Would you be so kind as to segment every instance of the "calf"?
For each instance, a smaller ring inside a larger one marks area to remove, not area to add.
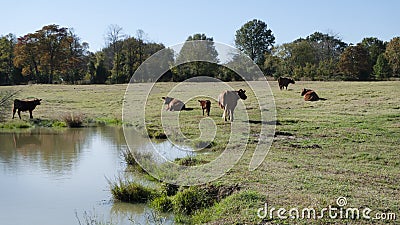
[[[245,90],[240,89],[239,91],[229,91],[227,90],[221,93],[218,98],[219,104],[219,105],[224,111],[222,118],[226,121],[227,121],[227,117],[229,117],[231,122],[233,121],[233,116],[234,110],[237,104],[237,101],[240,99],[246,100],[248,98],[245,94]]]
[[[204,111],[206,111],[207,115],[208,116],[209,116],[211,104],[211,101],[209,100],[198,100],[203,111],[203,117],[204,115]]]
[[[185,104],[181,101],[177,99],[169,97],[162,97],[162,98],[164,101],[165,99],[164,104],[168,105],[166,106],[166,110],[171,111],[180,111],[185,109]]]
[[[301,94],[301,96],[304,96],[304,100],[307,101],[311,101],[326,100],[324,99],[319,98],[319,97],[316,92],[310,89],[307,89],[303,88]]]
[[[278,80],[278,82],[280,90],[282,90],[285,86],[286,88],[287,91],[287,88],[290,83],[295,84],[295,81],[293,79],[284,77],[279,77]]]
[[[32,112],[35,108],[36,106],[42,104],[39,102],[43,99],[39,99],[35,98],[35,99],[22,100],[16,99],[14,100],[13,111],[13,116],[12,118],[14,119],[15,114],[18,109],[18,115],[21,120],[21,117],[20,112],[29,111],[30,115],[30,119],[33,119]]]

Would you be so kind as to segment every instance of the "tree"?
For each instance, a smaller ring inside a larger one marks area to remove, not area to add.
[[[81,44],[79,39],[69,28],[61,27],[54,24],[45,26],[34,33],[30,33],[18,38],[14,51],[14,65],[22,69],[22,74],[26,76],[31,80],[41,83],[53,83],[55,75],[58,81],[66,77],[71,71],[77,69],[69,67],[80,67],[86,63],[76,63],[86,57],[87,44]],[[80,73],[84,73],[81,68]]]
[[[345,49],[340,58],[338,66],[341,72],[345,75],[347,79],[354,80],[368,80],[371,72],[370,69],[371,68],[369,58],[369,53],[364,47],[359,44],[355,46],[351,46]]]
[[[386,44],[382,41],[374,37],[367,37],[369,38],[364,38],[361,43],[361,47],[362,45],[368,52],[370,56],[370,61],[371,65],[373,65],[377,62],[378,56],[385,52],[386,46]]]
[[[110,53],[109,58],[113,60],[109,61],[111,62],[110,68],[112,68],[111,71],[111,82],[114,83],[120,83],[124,81],[124,77],[120,77],[122,68],[121,62],[122,58],[121,56],[123,41],[122,41],[125,36],[122,32],[122,28],[115,24],[110,24],[108,28],[106,35],[106,44],[108,48],[112,50],[108,53]]]
[[[317,65],[319,62],[324,61],[332,59],[337,62],[338,61],[340,56],[347,46],[347,44],[345,43],[339,38],[336,35],[324,34],[320,32],[316,32],[306,37],[306,39],[305,40],[309,42],[312,47],[313,47],[315,52],[316,61]]]
[[[386,50],[384,54],[392,70],[392,72],[393,76],[398,77],[400,76],[400,37],[394,37],[387,45]]]
[[[253,61],[259,65],[263,65],[266,53],[270,52],[271,48],[275,42],[275,38],[270,29],[268,29],[267,24],[260,20],[255,19],[248,22],[243,25],[240,29],[236,31],[235,40],[236,47],[243,52],[249,56]]]
[[[176,64],[181,64],[176,67],[172,69],[174,81],[181,81],[192,77],[201,76],[209,76],[216,77],[218,74],[218,67],[217,63],[219,62],[218,56],[218,52],[216,51],[212,37],[208,37],[204,34],[194,34],[193,36],[189,36],[186,41],[183,45],[179,53],[176,58]]]
[[[16,43],[16,39],[15,35],[11,34],[9,34],[5,36],[0,36],[0,85],[3,84],[10,84],[14,82],[14,79],[13,74],[14,76],[16,70],[13,64],[14,56],[14,48]]]
[[[391,69],[387,60],[383,53],[378,56],[376,63],[373,67],[374,75],[375,75],[377,79],[385,79],[390,77],[391,73]]]

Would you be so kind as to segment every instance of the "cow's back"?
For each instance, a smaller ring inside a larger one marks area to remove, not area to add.
[[[318,101],[319,99],[319,97],[315,91],[309,90],[311,91],[309,91],[304,94],[304,100],[307,101]]]
[[[17,109],[21,111],[26,111],[35,109],[36,105],[37,105],[34,100],[23,100],[15,99],[14,102],[14,109]]]
[[[169,102],[168,107],[170,111],[179,111],[185,109],[185,104],[181,101],[177,99],[173,98],[175,99],[173,99]]]
[[[236,91],[230,91],[226,90],[220,94],[218,100],[219,98],[219,104],[222,109],[223,109],[228,106],[230,108],[235,108],[237,104],[237,100],[239,99],[238,93],[237,95]]]

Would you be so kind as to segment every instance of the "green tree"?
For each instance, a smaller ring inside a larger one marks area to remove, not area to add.
[[[383,53],[378,56],[376,63],[373,67],[374,75],[375,75],[377,79],[385,79],[390,77],[391,73],[391,69],[387,60]]]
[[[9,34],[5,36],[0,36],[0,85],[3,84],[10,84],[14,83],[14,75],[16,71],[16,70],[13,64],[14,56],[14,48],[16,43],[16,39],[15,35],[11,34]]]
[[[176,64],[179,66],[172,68],[173,76],[173,81],[181,81],[192,77],[203,76],[209,76],[216,77],[219,71],[217,63],[219,62],[218,53],[215,48],[214,42],[212,37],[208,37],[204,34],[194,34],[193,36],[189,36],[186,41],[183,45],[181,49],[176,58]]]
[[[362,45],[368,52],[370,56],[370,61],[371,65],[373,65],[377,62],[378,56],[385,52],[386,46],[386,44],[382,41],[377,38],[373,37],[367,37],[369,38],[364,38],[361,43],[361,47]]]
[[[246,54],[256,63],[261,66],[263,65],[265,58],[265,53],[270,52],[271,48],[275,42],[275,38],[270,29],[268,29],[267,24],[260,20],[254,19],[246,23],[238,30],[236,31],[235,40],[235,44],[237,48]]]
[[[116,24],[112,24],[108,26],[108,29],[106,33],[106,43],[107,47],[112,51],[109,51],[109,59],[113,59],[109,62],[111,62],[110,66],[111,70],[111,82],[114,83],[120,83],[125,82],[126,79],[122,73],[122,54],[123,40],[125,36],[122,31],[123,29],[117,25]]]
[[[400,77],[400,37],[396,37],[392,39],[391,40],[387,45],[386,50],[384,54],[392,70],[392,75],[396,77]]]
[[[340,58],[338,66],[340,71],[346,76],[346,79],[355,80],[365,80],[369,79],[371,67],[370,64],[368,51],[362,46],[360,44],[355,46],[351,46],[345,49]]]
[[[326,34],[324,34],[320,32],[316,32],[312,34],[308,36],[307,36],[305,40],[309,42],[312,47],[313,47],[315,52],[316,62],[317,64],[322,61],[326,61],[332,59],[337,62],[338,62],[340,56],[347,46],[348,45],[339,38],[334,35]]]

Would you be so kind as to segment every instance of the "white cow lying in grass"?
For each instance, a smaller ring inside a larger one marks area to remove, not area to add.
[[[229,91],[227,90],[221,93],[218,98],[219,104],[219,105],[224,111],[222,118],[226,121],[228,116],[229,118],[232,123],[233,119],[233,116],[234,110],[237,105],[237,101],[240,99],[246,100],[248,98],[245,94],[245,90],[240,89],[239,91]]]

